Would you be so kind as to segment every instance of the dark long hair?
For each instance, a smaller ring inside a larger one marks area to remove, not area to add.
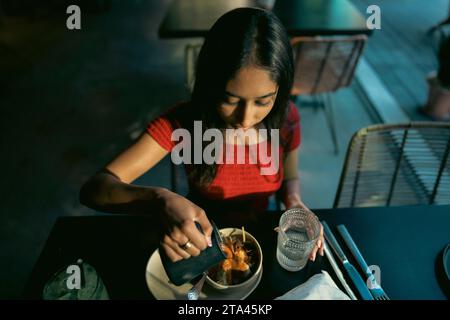
[[[224,128],[225,124],[219,115],[216,108],[223,99],[227,82],[232,79],[239,69],[249,65],[253,65],[268,71],[272,80],[278,84],[278,93],[273,108],[263,121],[267,129],[281,129],[286,116],[289,97],[293,80],[293,56],[289,38],[280,20],[272,13],[261,9],[253,8],[238,8],[227,13],[218,19],[209,32],[206,37],[197,61],[196,78],[191,98],[189,112],[196,120],[202,120],[203,129],[214,128]],[[193,166],[189,173],[191,180],[201,185],[210,183],[214,179],[217,169],[216,165],[199,164]]]

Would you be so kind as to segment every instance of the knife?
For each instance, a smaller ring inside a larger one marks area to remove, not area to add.
[[[344,225],[338,225],[337,228],[339,232],[344,240],[347,246],[358,263],[360,267],[364,273],[367,277],[367,279],[370,283],[368,287],[373,296],[376,297],[381,294],[383,294],[387,300],[388,299],[387,295],[386,295],[381,287],[376,280],[375,276],[372,273],[358,248],[352,238],[347,229]]]
[[[322,222],[324,230],[324,235],[333,250],[336,254],[353,283],[361,296],[363,300],[374,300],[372,295],[367,287],[365,282],[357,271],[354,267],[348,260],[336,239],[333,234],[330,228],[326,222]]]
[[[325,255],[328,259],[337,277],[341,283],[351,300],[357,300],[357,299],[350,287],[348,285],[331,252],[330,251],[328,244],[327,246],[327,241],[324,241],[324,251]]]

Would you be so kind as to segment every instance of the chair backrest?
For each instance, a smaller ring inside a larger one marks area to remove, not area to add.
[[[202,45],[201,43],[197,43],[195,44],[187,44],[185,48],[185,62],[186,82],[186,86],[189,92],[192,92],[194,86],[195,80],[195,75],[198,56],[200,52]]]
[[[340,88],[349,86],[353,78],[354,71],[361,55],[367,38],[365,35],[354,35],[356,36],[338,37],[297,37],[290,40],[294,50],[295,68],[294,82],[292,92],[293,95],[333,92]]]
[[[349,145],[335,200],[334,207],[394,206],[396,205],[437,204],[450,204],[450,123],[428,122],[414,122],[409,124],[376,125],[361,129],[353,137]]]

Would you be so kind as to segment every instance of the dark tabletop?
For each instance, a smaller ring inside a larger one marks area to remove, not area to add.
[[[276,0],[273,10],[283,23],[291,36],[335,35],[370,34],[371,30],[367,30],[365,17],[347,0]],[[159,34],[160,38],[204,37],[216,20],[225,13],[235,8],[242,7],[263,7],[270,1],[246,0],[174,0],[168,10],[159,28]]]
[[[343,247],[345,248],[335,228],[337,224],[345,224],[369,265],[378,265],[381,270],[381,284],[391,299],[445,299],[448,287],[443,287],[440,252],[450,240],[450,206],[413,206],[415,207],[361,208],[314,210],[321,220],[327,221]],[[153,298],[146,284],[145,277],[145,269],[149,258],[158,245],[160,228],[150,217],[117,215],[103,215],[86,217],[63,217],[58,219],[36,264],[24,292],[24,298],[40,298],[44,285],[55,272],[81,258],[93,266],[101,276],[112,299],[149,299]],[[280,212],[268,212],[261,215],[255,220],[245,222],[246,229],[258,239],[263,250],[263,276],[260,284],[248,299],[273,299],[301,283],[322,269],[329,270],[338,284],[325,258],[318,258],[315,263],[310,263],[302,271],[294,273],[286,271],[279,266],[275,256],[276,246],[276,234],[272,229],[277,226]],[[241,227],[242,220],[234,224],[226,218],[218,216],[213,218],[219,227]]]

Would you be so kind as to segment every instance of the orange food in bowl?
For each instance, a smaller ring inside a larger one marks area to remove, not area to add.
[[[258,275],[262,272],[262,252],[258,243],[254,237],[247,232],[245,234],[246,241],[243,243],[242,230],[233,228],[220,229],[224,241],[222,249],[226,256],[226,259],[222,261],[219,265],[209,270],[207,280],[213,287],[220,289],[228,289],[237,288],[256,280]]]

